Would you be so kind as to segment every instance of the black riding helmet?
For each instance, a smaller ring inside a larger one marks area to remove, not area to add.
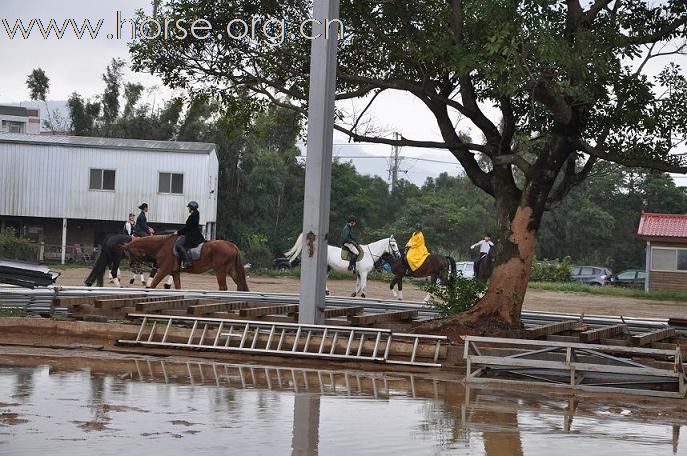
[[[198,210],[199,208],[199,206],[197,202],[195,201],[190,201],[187,205],[187,207],[192,209],[194,210]]]
[[[422,231],[423,227],[421,223],[417,223],[415,227],[415,230],[418,231]]]

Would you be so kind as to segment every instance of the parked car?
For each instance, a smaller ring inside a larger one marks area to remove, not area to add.
[[[571,280],[574,281],[590,285],[604,286],[609,284],[613,272],[609,269],[604,267],[590,266],[573,266],[571,274]]]
[[[474,276],[474,262],[470,261],[462,261],[460,262],[456,262],[456,266],[457,272],[463,275],[463,277],[472,279]]]
[[[619,273],[616,275],[612,275],[610,279],[611,284],[619,286],[631,287],[644,288],[646,280],[646,271],[642,269],[629,269]]]

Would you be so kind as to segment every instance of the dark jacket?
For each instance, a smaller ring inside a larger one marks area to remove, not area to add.
[[[350,242],[355,243],[357,243],[356,242],[352,235],[352,230],[351,226],[347,223],[346,223],[341,232],[342,245]]]
[[[205,241],[200,228],[199,219],[199,211],[192,211],[189,216],[184,227],[177,231],[177,235],[184,235],[186,238],[184,244],[184,248],[190,249],[195,247]]]
[[[142,236],[146,236],[150,235],[149,227],[147,223],[147,218],[144,212],[142,210],[136,219],[136,223],[133,231],[135,235],[140,237]]]

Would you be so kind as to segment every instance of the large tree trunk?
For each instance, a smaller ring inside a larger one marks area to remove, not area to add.
[[[495,251],[495,265],[486,294],[471,310],[451,318],[451,322],[472,326],[476,325],[499,326],[506,328],[519,328],[521,310],[529,279],[530,269],[534,258],[537,232],[541,218],[541,212],[528,205],[518,205],[515,211],[501,210],[497,207],[497,212],[499,229]]]

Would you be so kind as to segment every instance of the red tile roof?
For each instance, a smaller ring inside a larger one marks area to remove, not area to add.
[[[687,238],[687,215],[673,214],[642,213],[640,220],[637,235],[643,237],[660,237],[683,238]]]

